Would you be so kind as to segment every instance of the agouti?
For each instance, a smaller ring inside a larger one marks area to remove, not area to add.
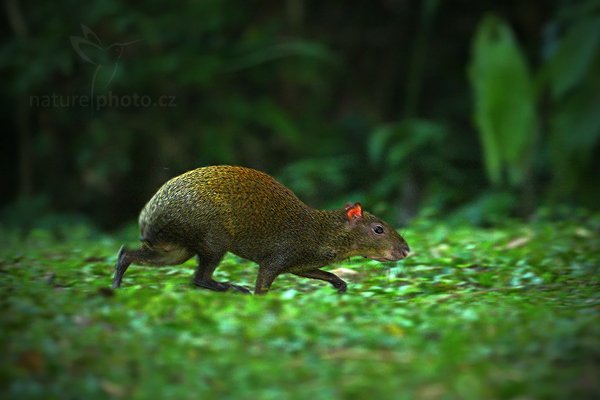
[[[118,288],[130,263],[156,266],[181,264],[196,254],[199,262],[192,282],[197,286],[217,291],[232,289],[248,293],[248,289],[231,283],[214,281],[212,274],[227,251],[257,263],[259,267],[255,288],[256,295],[266,293],[277,276],[282,273],[290,273],[300,276],[329,282],[340,292],[345,292],[347,284],[335,274],[318,269],[324,266],[354,256],[362,256],[380,261],[395,261],[407,257],[409,250],[406,241],[390,226],[373,215],[363,211],[359,202],[341,209],[328,211],[313,209],[305,204],[289,189],[265,173],[253,169],[233,166],[210,166],[193,170],[171,179],[161,187],[145,206],[139,217],[142,246],[136,250],[120,249],[112,286]]]

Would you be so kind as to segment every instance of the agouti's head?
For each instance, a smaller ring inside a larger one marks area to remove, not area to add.
[[[349,235],[352,241],[351,255],[358,255],[380,261],[396,261],[407,257],[410,249],[405,239],[386,223],[375,216],[362,210],[360,203],[350,204],[345,207],[345,213],[347,220],[347,227]]]

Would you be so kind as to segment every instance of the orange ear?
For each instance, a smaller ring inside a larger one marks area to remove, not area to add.
[[[353,205],[349,204],[345,206],[346,215],[347,219],[351,222],[355,222],[363,217],[363,213],[361,204],[360,203],[356,203]]]

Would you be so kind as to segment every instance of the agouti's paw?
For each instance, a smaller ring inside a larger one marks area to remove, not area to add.
[[[237,291],[241,293],[247,294],[251,294],[251,291],[245,287],[231,283],[227,282],[223,283],[223,284],[228,286],[227,290],[231,289]]]
[[[220,282],[212,280],[205,281],[199,280],[194,280],[193,283],[195,286],[211,290],[218,291],[223,291],[234,290],[241,293],[247,294],[251,294],[250,290],[242,286],[238,285],[228,282]]]
[[[343,281],[338,282],[340,283],[335,283],[334,286],[340,294],[345,293],[347,290],[347,284]]]

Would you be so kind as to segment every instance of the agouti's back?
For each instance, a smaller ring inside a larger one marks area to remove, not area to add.
[[[267,174],[253,169],[234,166],[209,166],[190,171],[172,179],[163,185],[142,210],[139,220],[142,238],[150,242],[174,242],[193,246],[199,243],[216,240],[224,241],[231,247],[240,247],[241,256],[256,261],[260,258],[261,249],[257,244],[275,240],[285,240],[286,233],[290,230],[299,235],[300,231],[292,228],[302,220],[304,224],[311,219],[311,211],[315,212],[300,200],[293,192]]]
[[[143,246],[138,250],[120,250],[113,287],[119,287],[124,273],[130,263],[153,265],[179,264],[195,254],[199,255],[199,264],[194,280],[195,285],[215,290],[244,289],[236,285],[212,280],[212,273],[225,253],[229,251],[260,264],[256,293],[265,292],[278,274],[285,272],[328,281],[341,291],[345,289],[345,284],[336,275],[317,269],[327,264],[357,255],[388,261],[400,259],[408,254],[408,246],[400,235],[381,220],[363,211],[358,203],[343,209],[328,211],[317,210],[306,205],[290,190],[265,173],[253,169],[233,166],[210,166],[189,171],[166,182],[149,201],[141,212],[139,221]]]

